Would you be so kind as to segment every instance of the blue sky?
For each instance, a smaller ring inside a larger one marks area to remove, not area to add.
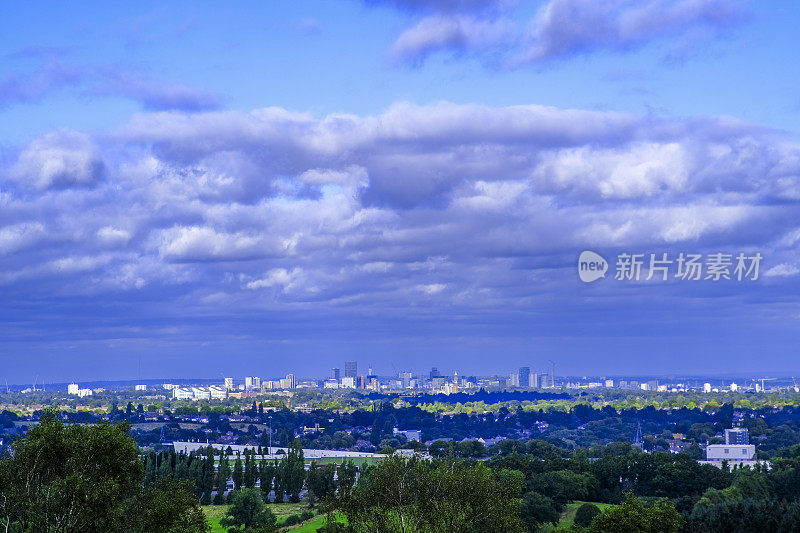
[[[551,358],[569,374],[797,373],[800,212],[800,72],[796,67],[800,10],[793,2],[756,3],[713,0],[590,1],[440,0],[345,0],[335,2],[169,3],[10,5],[0,23],[0,354],[4,377],[13,382],[136,377],[140,357],[143,377],[320,374],[352,357],[385,373],[434,366],[467,374],[502,373],[523,365],[544,369]],[[613,280],[614,259],[621,253],[762,253],[759,280],[631,282]],[[596,250],[613,264],[609,277],[588,285],[578,281],[575,261],[582,250]]]

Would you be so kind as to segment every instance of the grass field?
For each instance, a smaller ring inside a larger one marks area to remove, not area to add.
[[[320,528],[324,525],[325,520],[325,516],[318,516],[313,519],[309,521],[292,528],[287,529],[286,531],[290,531],[293,533],[314,533]]]
[[[568,504],[562,514],[557,527],[560,528],[567,528],[573,526],[574,518],[578,508],[586,502],[580,501],[576,501]],[[608,508],[613,506],[612,504],[595,502],[589,502],[597,506],[601,511],[605,511]]]
[[[211,525],[211,533],[224,533],[228,530],[220,525],[220,520],[226,515],[228,507],[227,505],[216,506],[211,505],[202,507],[207,522]]]
[[[229,505],[212,506],[201,506],[207,521],[212,527],[211,533],[224,533],[228,530],[220,525],[220,521],[227,513]],[[307,509],[306,503],[281,503],[279,504],[271,504],[267,507],[276,515],[278,525],[283,523],[289,515],[300,514],[303,510]],[[307,523],[315,522],[323,517],[319,517]],[[322,523],[321,520],[316,527],[321,527]],[[298,528],[291,528],[291,531],[296,531]],[[316,532],[316,528],[307,530]]]
[[[314,459],[317,463],[321,465],[333,463],[341,465],[344,461],[348,460],[352,461],[356,466],[360,467],[366,464],[371,464],[381,460],[383,458],[363,457],[354,457],[350,458],[336,457],[323,457],[325,458]],[[306,459],[306,464],[310,464],[311,460]]]

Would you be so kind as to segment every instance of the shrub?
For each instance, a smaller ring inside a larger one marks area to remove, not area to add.
[[[583,503],[577,510],[574,519],[574,524],[583,527],[588,527],[591,523],[595,516],[601,513],[601,510],[595,505],[591,503]]]

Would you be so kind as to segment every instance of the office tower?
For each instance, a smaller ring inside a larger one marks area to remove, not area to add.
[[[530,386],[530,367],[525,366],[519,368],[518,375],[518,385],[522,387],[526,387]]]
[[[540,387],[539,376],[536,372],[530,374],[529,379],[529,386],[532,388],[538,388]]]
[[[412,376],[412,372],[400,372],[398,376],[402,382],[402,387],[405,388],[409,388],[411,383]]]
[[[357,361],[346,361],[345,363],[344,376],[355,379],[357,376]]]
[[[435,378],[441,377],[441,375],[437,367],[432,367],[430,372],[429,377],[432,381]]]
[[[224,377],[224,386],[227,391],[230,391],[234,389],[233,378],[228,377]]]
[[[735,428],[725,429],[725,445],[745,445],[749,444],[749,430],[746,428],[737,427]]]
[[[341,378],[340,373],[340,369],[338,368],[332,368],[331,377],[333,379],[339,382]]]

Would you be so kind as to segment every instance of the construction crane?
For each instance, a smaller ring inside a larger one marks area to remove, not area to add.
[[[776,378],[763,377],[756,381],[761,381],[761,392],[766,392],[764,381],[772,381],[778,379]]]

